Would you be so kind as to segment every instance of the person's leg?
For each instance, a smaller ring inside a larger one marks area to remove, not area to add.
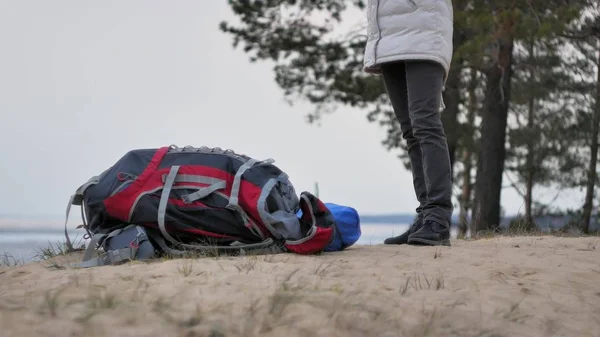
[[[394,111],[401,128],[403,138],[406,140],[408,152],[411,164],[414,188],[419,205],[416,210],[418,219],[415,222],[406,232],[398,236],[386,239],[384,244],[406,244],[408,240],[408,236],[419,228],[423,220],[423,206],[426,200],[426,186],[423,171],[421,150],[418,142],[414,135],[409,113],[407,84],[405,70],[405,66],[403,62],[395,62],[382,65],[382,73],[386,89]]]
[[[413,133],[419,144],[422,155],[422,166],[426,188],[426,199],[423,205],[423,226],[409,237],[408,243],[421,244],[449,244],[449,228],[453,207],[451,199],[452,193],[452,181],[449,154],[446,138],[439,110],[444,79],[444,69],[440,64],[428,61],[411,61],[406,63],[406,73],[410,118],[412,123]]]

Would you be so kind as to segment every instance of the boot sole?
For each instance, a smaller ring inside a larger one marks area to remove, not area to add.
[[[442,240],[440,241],[430,240],[419,238],[409,238],[408,240],[408,244],[422,244],[434,246],[438,246],[442,245],[447,246],[451,246],[450,240],[448,239]]]
[[[398,243],[392,242],[384,242],[384,245],[404,245],[409,243],[407,242],[402,242]]]

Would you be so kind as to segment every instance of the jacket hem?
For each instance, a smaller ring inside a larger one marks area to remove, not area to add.
[[[449,67],[443,58],[437,55],[433,54],[424,54],[396,54],[390,55],[383,57],[378,58],[376,63],[370,64],[364,64],[363,71],[367,73],[378,75],[382,74],[381,68],[381,64],[398,61],[419,60],[426,60],[433,61],[439,63],[443,67],[445,71],[443,91],[445,90],[445,86],[449,71]],[[439,111],[440,113],[444,111],[446,107],[443,98],[443,96],[440,92],[440,104]]]
[[[445,71],[445,81],[448,75],[449,70],[449,66],[447,62],[441,57],[435,54],[414,53],[414,54],[401,53],[377,57],[377,62],[373,64],[365,64],[362,70],[368,73],[380,75],[381,73],[381,69],[380,65],[384,63],[392,62],[397,61],[420,60],[427,60],[436,62],[442,65]]]

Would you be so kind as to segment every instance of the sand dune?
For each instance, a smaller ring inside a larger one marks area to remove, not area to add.
[[[50,336],[312,336],[600,336],[600,238],[506,237],[474,241],[454,241],[451,248],[400,246],[356,246],[346,251],[315,256],[282,255],[165,260],[149,263],[133,262],[126,265],[79,270],[49,268],[45,262],[16,267],[0,267],[0,335],[5,337]],[[65,262],[63,257],[52,262],[60,265]]]

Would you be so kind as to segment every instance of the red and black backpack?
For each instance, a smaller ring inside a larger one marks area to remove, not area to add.
[[[143,227],[151,241],[159,250],[174,253],[190,250],[214,249],[235,250],[266,248],[303,254],[319,253],[327,247],[335,236],[335,220],[323,202],[309,192],[303,192],[298,196],[287,175],[275,165],[271,159],[261,161],[220,148],[170,147],[154,149],[142,149],[129,151],[111,167],[82,185],[71,198],[67,211],[68,216],[71,205],[80,205],[85,228],[89,237],[105,237],[132,225]]]

